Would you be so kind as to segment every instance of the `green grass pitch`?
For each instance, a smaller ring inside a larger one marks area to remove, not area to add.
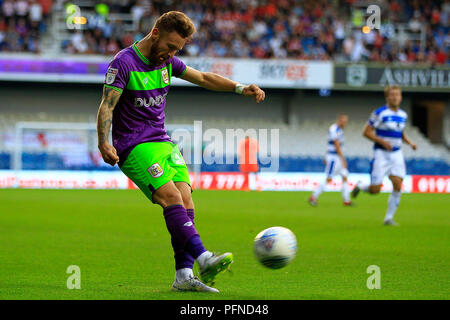
[[[287,192],[194,191],[193,197],[196,204],[196,225],[206,247],[214,252],[232,251],[235,257],[231,273],[221,274],[215,286],[222,291],[218,294],[170,292],[170,287],[174,277],[174,266],[172,249],[160,207],[149,203],[138,190],[73,190],[0,190],[0,299],[208,299],[449,299],[450,295],[450,197],[445,194],[404,194],[396,217],[399,227],[382,226],[388,194],[373,196],[362,194],[356,201],[357,207],[343,207],[339,193],[326,193],[321,197],[317,208],[310,207],[306,201],[309,193]],[[271,270],[259,265],[253,255],[253,239],[261,229],[278,225],[290,228],[297,236],[299,247],[296,259],[284,269]],[[81,290],[69,290],[66,286],[68,265],[78,265],[81,270]],[[366,285],[369,265],[378,265],[381,271],[381,289],[369,290]]]

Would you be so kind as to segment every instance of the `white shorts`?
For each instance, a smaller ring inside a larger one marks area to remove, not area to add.
[[[337,175],[339,175],[343,177],[347,177],[348,173],[348,170],[342,166],[342,162],[341,158],[337,155],[333,154],[327,154],[325,158],[326,162],[325,175],[326,173],[327,178],[332,178]]]
[[[399,177],[403,179],[406,175],[406,169],[403,154],[401,150],[393,151],[392,152],[380,149],[374,149],[374,157],[371,164],[371,185],[381,185],[385,176],[395,176]]]

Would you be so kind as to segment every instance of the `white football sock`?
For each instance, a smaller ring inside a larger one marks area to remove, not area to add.
[[[342,195],[344,202],[350,202],[350,199],[348,186],[347,182],[344,182],[343,180],[342,185]]]
[[[401,192],[399,191],[393,191],[389,197],[388,202],[388,207],[387,212],[385,217],[385,221],[388,220],[392,220],[396,211],[398,207],[400,202]]]
[[[200,267],[201,267],[205,264],[206,260],[213,256],[212,252],[206,251],[201,254],[201,255],[196,258],[198,259],[196,259]]]
[[[182,268],[177,270],[176,271],[176,281],[180,283],[185,281],[193,277],[194,277],[192,269],[188,268]]]
[[[327,184],[327,182],[325,181],[323,182],[319,185],[319,187],[313,192],[313,196],[315,199],[319,199],[318,198],[324,190]]]

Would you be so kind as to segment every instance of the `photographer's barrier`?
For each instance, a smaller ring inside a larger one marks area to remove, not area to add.
[[[50,189],[137,189],[134,183],[129,180],[121,171],[50,171],[28,170],[19,171],[9,170],[0,170],[0,188]],[[203,172],[199,174],[190,173],[190,179],[194,189],[215,190],[233,190],[282,191],[312,191],[325,179],[325,175],[321,173],[300,172],[296,173],[265,173],[249,174],[237,172]],[[409,175],[404,178],[403,193],[450,193],[450,176],[431,176]],[[349,188],[353,188],[358,181],[369,183],[371,177],[367,174],[349,174]],[[340,191],[342,186],[341,178],[337,178],[327,185],[327,191]],[[382,192],[392,192],[392,186],[387,176],[383,182]]]

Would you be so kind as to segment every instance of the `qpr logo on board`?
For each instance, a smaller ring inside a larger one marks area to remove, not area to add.
[[[353,64],[346,68],[346,80],[348,85],[351,86],[356,87],[360,87],[365,85],[367,81],[367,69],[365,65]]]
[[[161,72],[162,77],[163,81],[165,84],[169,84],[169,80],[168,71],[167,69],[162,69]]]

